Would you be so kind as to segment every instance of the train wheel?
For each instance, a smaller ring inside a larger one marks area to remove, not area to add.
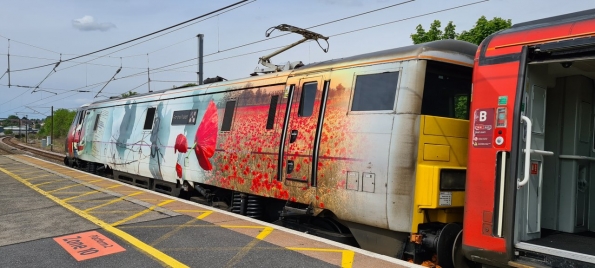
[[[468,268],[472,268],[481,267],[476,263],[472,262],[471,260],[467,259],[462,250],[462,231],[463,233],[462,229],[457,236],[455,240],[454,249],[453,247],[452,254],[452,258],[454,267]]]
[[[438,265],[443,268],[461,268],[454,264],[454,255],[453,253],[456,247],[456,241],[458,236],[462,231],[462,226],[457,223],[448,223],[442,230],[438,239],[436,250],[438,261]]]

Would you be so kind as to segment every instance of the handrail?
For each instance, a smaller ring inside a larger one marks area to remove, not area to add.
[[[554,152],[541,150],[530,149],[529,152],[532,154],[537,154],[547,156],[553,156],[554,154]],[[526,152],[526,149],[523,149],[523,152]]]
[[[523,179],[517,178],[517,188],[519,188],[523,186],[528,183],[529,179],[529,170],[530,164],[531,146],[532,124],[531,120],[527,117],[525,116],[521,116],[521,120],[526,122],[525,123],[527,124],[525,149],[524,151],[525,153],[524,174],[524,178]]]
[[[578,160],[582,160],[591,161],[595,162],[595,157],[591,157],[575,155],[559,155],[559,158],[562,159]]]

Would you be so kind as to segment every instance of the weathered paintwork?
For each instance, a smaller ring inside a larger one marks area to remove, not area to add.
[[[445,40],[308,65],[295,70],[187,88],[168,90],[118,99],[95,102],[84,108],[85,115],[77,155],[85,161],[105,164],[118,171],[174,182],[178,179],[264,196],[313,205],[318,210],[330,210],[338,219],[401,232],[411,232],[419,137],[419,125],[426,61],[431,60],[470,66],[476,46],[461,41]],[[393,110],[356,112],[350,110],[356,75],[392,72],[399,76]],[[316,98],[311,116],[303,117],[298,115],[303,84],[317,83]],[[196,124],[171,125],[174,111],[191,110],[198,110]],[[236,101],[233,118],[230,131],[221,131],[228,101]],[[266,128],[272,96],[279,96],[271,129]],[[157,108],[151,129],[143,130],[147,112],[150,107]],[[318,159],[313,159],[317,129],[321,130]],[[294,161],[294,172],[287,176],[286,165],[289,160]],[[326,103],[322,97],[326,81],[330,81]],[[297,130],[298,136],[294,143],[289,143],[291,130]],[[347,185],[349,174],[357,176],[356,184]],[[321,111],[324,115],[323,125],[319,126]],[[312,178],[312,169],[317,170],[317,178]],[[278,166],[281,161],[282,172],[278,175]],[[203,133],[216,133],[215,138]],[[324,101],[325,109],[320,109]]]

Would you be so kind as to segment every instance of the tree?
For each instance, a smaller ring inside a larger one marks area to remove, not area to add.
[[[6,126],[18,126],[19,124],[19,117],[15,115],[10,115],[5,121],[4,119],[3,125]]]
[[[444,29],[444,33],[441,29],[440,31],[441,23],[439,20],[434,20],[430,26],[429,30],[426,32],[421,24],[416,27],[416,33],[411,35],[412,41],[413,39],[414,44],[418,44],[437,40],[448,39],[455,39],[457,35],[455,31],[456,27],[451,20]]]
[[[65,109],[58,109],[54,111],[54,121],[53,119],[54,126],[53,130],[54,138],[59,137],[64,137],[68,132],[71,124],[77,112]],[[45,119],[45,122],[39,134],[46,135],[50,135],[52,128],[52,120],[51,115]]]
[[[126,98],[131,96],[139,94],[136,92],[130,91],[128,92],[122,93],[121,96],[122,98]]]
[[[9,129],[5,130],[4,129],[4,134],[6,135],[10,135],[13,134],[13,131]]]
[[[460,34],[458,39],[479,45],[482,41],[490,35],[501,30],[509,28],[513,25],[510,19],[506,20],[496,17],[488,21],[485,16],[481,16],[478,20],[473,28],[468,31],[464,31]]]
[[[441,22],[435,19],[430,26],[429,30],[426,32],[421,24],[416,27],[416,33],[410,35],[414,44],[418,44],[433,41],[447,39],[456,39],[465,41],[479,45],[485,38],[494,33],[512,26],[512,23],[510,19],[506,20],[495,16],[492,20],[487,20],[485,16],[481,16],[477,21],[473,28],[467,31],[464,31],[459,34],[455,32],[456,27],[451,20],[444,29],[444,33],[440,30]]]

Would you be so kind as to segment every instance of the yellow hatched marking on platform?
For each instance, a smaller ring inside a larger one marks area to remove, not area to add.
[[[66,194],[64,195],[69,194],[79,194],[88,193],[88,191],[60,191],[62,192],[57,192],[53,194],[56,195],[61,194],[59,195]]]
[[[89,191],[79,195],[71,197],[64,199],[61,200],[65,202],[66,202],[73,199],[84,196],[96,193],[102,192],[103,191],[95,190],[93,191]],[[105,188],[105,189],[109,189],[116,188],[121,186],[123,185],[116,185]]]
[[[164,264],[173,267],[189,267],[160,251],[146,244],[140,240],[123,231],[118,229],[103,221],[62,201],[58,198],[39,188],[26,181],[17,175],[0,167],[0,170],[10,176],[43,195],[58,204],[84,218],[90,221],[128,242],[147,254],[153,257]]]
[[[30,174],[41,172],[44,170],[32,170],[34,171],[25,172],[17,174],[17,175],[22,176],[28,176]]]
[[[197,221],[199,219],[195,218],[194,218],[189,221],[183,224],[178,226],[172,230],[163,235],[151,243],[152,246],[155,246],[160,243],[168,239],[172,236],[177,233],[183,228],[185,228],[186,225],[190,225]]]
[[[352,250],[335,249],[311,248],[304,248],[290,247],[285,248],[287,249],[295,251],[310,251],[327,252],[331,252],[342,253],[342,260],[341,267],[346,268],[351,268],[353,264],[353,261],[355,253]]]
[[[118,227],[121,229],[130,228],[168,228],[177,227],[181,225],[170,224],[172,225],[165,224],[163,225],[152,225],[132,226],[133,227],[126,226],[122,226]],[[186,228],[195,228],[214,227],[221,227],[217,225],[207,224],[202,225],[198,224],[194,224],[192,225],[187,225],[183,227]]]
[[[226,265],[226,267],[233,267],[237,265],[249,252],[251,250],[262,240],[271,233],[274,229],[270,227],[262,226],[244,226],[224,225],[220,225],[221,227],[226,228],[256,228],[263,229],[259,235],[240,250],[238,252]]]
[[[167,204],[176,201],[174,200],[166,200],[156,205],[154,205],[149,208],[139,212],[133,215],[119,221],[115,222],[110,225],[115,226],[116,226],[134,219],[139,217],[149,212],[153,211],[156,207],[160,207]]]
[[[137,212],[139,210],[111,210],[109,211],[93,211],[92,214],[104,214],[127,213]],[[121,230],[121,227],[120,228]]]
[[[57,179],[59,180],[54,180],[41,183],[37,184],[34,184],[34,186],[37,186],[35,187],[47,184],[50,184],[56,182],[65,181],[69,179]]]
[[[225,225],[220,225],[221,227],[226,228],[232,229],[235,228],[242,228],[259,229],[263,229],[259,235],[255,237],[258,238],[256,239],[262,240],[271,233],[274,229],[275,228],[264,226],[243,226]]]
[[[143,193],[142,191],[138,191],[131,194],[117,198],[106,203],[84,210],[84,212],[88,212],[92,210],[106,206],[111,204],[125,200],[126,197],[129,197],[137,195]]]
[[[42,175],[33,177],[26,179],[25,180],[27,181],[41,178],[50,176],[50,174],[44,174],[46,175]]]
[[[213,212],[214,211],[206,210],[174,210],[174,212],[184,213],[184,212],[188,213],[189,212],[201,213],[202,214],[195,218],[199,219],[203,219],[208,216],[212,214]]]
[[[87,187],[86,185],[77,183],[72,185],[67,186],[57,189],[49,191],[46,192],[51,193],[52,193],[66,189],[68,189],[73,187],[82,186]]]
[[[93,191],[88,191],[82,194],[75,196],[63,199],[61,200],[64,202],[66,202],[73,199],[84,196],[96,193],[99,193],[100,191],[95,190]]]
[[[196,210],[192,212],[201,212],[202,214],[183,224],[178,226],[172,230],[154,241],[151,245],[154,246],[168,239],[183,228],[187,227],[186,226],[194,224],[195,222],[204,218],[212,213],[214,211],[206,211]]]

